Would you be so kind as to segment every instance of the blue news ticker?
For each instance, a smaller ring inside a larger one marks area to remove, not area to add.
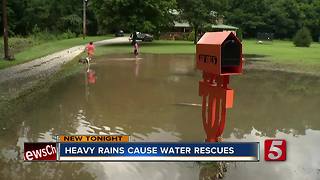
[[[114,159],[111,160],[149,160],[141,157],[154,157],[159,157],[162,161],[164,157],[169,159],[173,157],[179,157],[171,160],[179,160],[180,157],[184,160],[188,157],[195,159],[197,156],[200,160],[206,157],[219,157],[220,160],[238,160],[259,161],[259,142],[230,143],[165,143],[161,142],[157,143],[127,142],[129,143],[60,143],[60,159],[65,159],[72,160],[83,159],[88,160],[88,157],[93,157],[93,160],[99,160],[99,157],[103,157],[103,160],[108,160],[107,156]],[[247,157],[246,159],[241,157]]]

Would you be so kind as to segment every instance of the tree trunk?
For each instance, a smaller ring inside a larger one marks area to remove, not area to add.
[[[86,30],[87,32],[86,27],[86,0],[83,0],[83,39],[85,39],[86,35]]]
[[[2,7],[3,17],[2,15],[3,21],[3,32],[4,48],[4,59],[8,60],[10,59],[9,55],[8,40],[8,32],[7,15],[7,0],[3,0],[2,3]]]
[[[196,44],[198,40],[198,26],[195,26],[194,28],[195,32],[194,37],[194,44]]]

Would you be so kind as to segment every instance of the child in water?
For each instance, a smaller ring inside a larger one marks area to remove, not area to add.
[[[88,56],[87,61],[91,61],[94,54],[95,46],[94,47],[93,42],[91,42],[86,46],[87,54]]]
[[[135,40],[134,46],[133,44],[134,48],[134,55],[137,56],[138,55],[138,51],[139,47],[137,42]]]
[[[137,56],[138,54],[138,50],[139,46],[138,48],[137,37],[137,33],[135,30],[130,36],[129,40],[132,40],[131,44],[133,47],[134,51],[134,55]]]

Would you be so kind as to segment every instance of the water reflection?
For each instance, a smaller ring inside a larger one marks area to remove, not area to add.
[[[319,179],[320,175],[320,144],[319,142],[320,132],[315,130],[306,129],[304,135],[298,135],[294,132],[286,133],[279,131],[275,131],[275,138],[287,139],[287,160],[283,162],[266,162],[263,160],[264,148],[264,144],[262,143],[260,144],[261,150],[260,154],[262,159],[260,163],[229,163],[231,164],[225,178],[226,180],[238,178],[239,180],[256,179],[266,180],[271,178],[276,179]],[[250,134],[245,135],[242,140],[247,141],[263,142],[268,137],[260,136],[262,133],[253,128]],[[230,137],[226,141],[238,141],[239,139],[232,133]]]
[[[28,105],[21,109],[14,116],[6,117],[0,117],[0,175],[5,179],[27,179],[31,177],[52,179],[198,179],[202,177],[200,172],[208,171],[193,163],[60,163],[23,163],[21,154],[23,142],[30,141],[51,141],[52,134],[131,134],[133,141],[202,141],[205,137],[201,120],[201,107],[197,106],[201,99],[198,95],[198,81],[202,76],[194,71],[194,65],[193,56],[183,55],[142,55],[140,59],[129,58],[125,55],[115,55],[96,59],[96,64],[91,64],[89,71],[85,69],[77,74],[67,78],[56,84],[36,101],[27,101]],[[276,72],[258,71],[250,71],[241,76],[232,78],[230,85],[235,89],[235,101],[234,108],[228,111],[226,128],[224,134],[225,141],[262,141],[270,137],[284,138],[288,140],[288,160],[283,163],[274,164],[261,162],[257,163],[237,163],[236,168],[232,162],[226,175],[226,179],[259,179],[261,174],[265,177],[276,179],[283,178],[283,174],[289,174],[291,179],[315,179],[319,173],[319,156],[315,153],[320,151],[319,146],[320,113],[317,109],[320,105],[320,80],[314,77]]]
[[[92,69],[88,69],[87,72],[87,82],[90,84],[95,84],[96,82],[96,74],[94,70]]]
[[[251,71],[250,74],[240,77],[233,78],[231,83],[234,88],[235,86],[236,94],[234,108],[229,112],[228,121],[228,128],[224,135],[228,137],[231,133],[236,132],[238,138],[242,138],[244,134],[250,134],[253,127],[262,133],[260,136],[276,137],[276,132],[279,131],[286,133],[293,133],[297,135],[305,135],[306,129],[310,128],[316,130],[320,130],[320,111],[317,110],[320,105],[320,79],[316,77],[310,77],[301,75],[284,73],[279,72],[275,73],[264,71]]]
[[[135,77],[138,77],[139,75],[140,61],[141,60],[137,59],[135,60],[134,73]]]

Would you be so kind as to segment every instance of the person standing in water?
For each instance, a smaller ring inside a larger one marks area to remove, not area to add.
[[[135,42],[134,47],[134,55],[137,56],[138,55],[138,51],[139,47],[137,42]]]
[[[86,47],[86,49],[88,57],[87,56],[88,60],[87,58],[88,62],[92,60],[94,53],[95,49],[95,45],[94,47],[93,42],[90,42]]]
[[[130,37],[131,41],[132,40],[131,44],[133,47],[134,52],[133,50],[133,52],[136,57],[138,54],[138,50],[139,46],[138,48],[137,37],[137,32],[133,32]]]

